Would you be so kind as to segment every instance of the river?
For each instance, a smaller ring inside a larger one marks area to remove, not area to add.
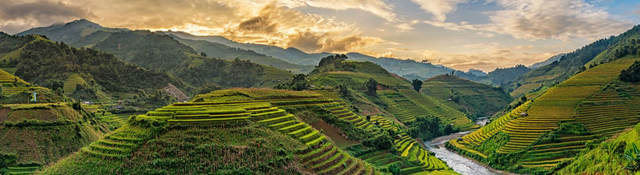
[[[435,153],[435,156],[444,161],[455,171],[461,174],[466,175],[491,175],[508,174],[512,173],[505,173],[501,171],[489,168],[478,162],[462,156],[456,153],[445,148],[444,143],[452,139],[456,139],[460,136],[465,135],[471,131],[467,131],[463,132],[456,133],[449,135],[436,138],[430,141],[426,141],[425,144],[428,150]]]

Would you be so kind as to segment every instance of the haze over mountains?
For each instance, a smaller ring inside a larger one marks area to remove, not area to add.
[[[166,31],[168,32],[154,32],[168,34],[180,42],[193,48],[198,52],[206,53],[224,59],[231,60],[237,57],[261,64],[268,65],[278,68],[288,70],[295,72],[308,72],[323,58],[333,53],[307,53],[295,48],[283,48],[272,46],[257,44],[252,44],[235,42],[220,36],[197,36],[182,32]],[[499,85],[509,80],[501,80],[501,78],[497,78],[476,73],[463,72],[454,69],[439,65],[435,65],[427,62],[419,62],[412,60],[404,60],[382,57],[378,58],[358,53],[346,53],[350,60],[367,61],[371,61],[394,73],[409,79],[417,79],[424,80],[439,75],[450,73],[455,71],[458,76],[474,81],[488,84]],[[66,24],[58,24],[47,27],[42,27],[31,29],[20,33],[17,35],[38,34],[49,36],[51,40],[64,42],[73,46],[80,47],[89,47],[96,48],[96,43],[101,42],[107,37],[107,33],[122,32],[132,32],[126,29],[110,28],[103,27],[90,21],[82,19],[70,22]]]

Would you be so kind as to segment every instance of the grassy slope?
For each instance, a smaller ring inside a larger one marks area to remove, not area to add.
[[[425,81],[422,86],[421,92],[429,96],[435,97],[449,105],[454,107],[459,110],[464,112],[468,115],[478,117],[489,116],[503,108],[506,105],[514,99],[505,93],[501,89],[459,78],[453,76],[441,75]]]
[[[524,173],[532,169],[539,171],[549,170],[564,161],[569,160],[577,152],[584,148],[586,143],[601,137],[608,137],[637,122],[638,118],[632,114],[639,99],[636,95],[638,90],[623,84],[615,90],[613,94],[608,93],[607,88],[613,88],[609,84],[615,82],[620,71],[626,68],[638,59],[624,58],[589,69],[548,90],[533,102],[526,103],[523,107],[516,108],[513,112],[497,119],[490,124],[475,132],[463,137],[464,141],[460,142],[452,141],[451,144],[463,150],[477,149],[486,142],[492,142],[490,138],[501,131],[509,135],[509,142],[494,149],[500,154],[494,154],[490,152],[480,152],[485,156],[503,158],[508,153],[519,155],[521,157],[506,165],[498,165],[504,168]],[[578,123],[584,126],[589,132],[581,134],[563,134],[558,127],[560,121]],[[539,137],[552,130],[558,132],[557,139],[540,139]],[[519,116],[523,112],[529,113],[526,117]],[[612,118],[605,118],[601,116],[607,116]]]
[[[3,88],[3,93],[0,97],[0,139],[0,155],[13,155],[5,158],[6,167],[0,166],[0,172],[14,173],[34,171],[43,165],[54,162],[61,158],[65,157],[82,147],[102,137],[103,133],[108,132],[109,128],[99,122],[94,115],[84,110],[75,110],[68,104],[60,102],[64,99],[48,89],[31,85],[12,75],[0,70],[0,82]],[[38,92],[38,103],[32,103],[28,102],[33,91]],[[18,79],[17,83],[13,83],[14,79]]]
[[[373,63],[369,62],[364,62],[346,61],[355,66],[355,71],[332,71],[313,74],[310,77],[311,84],[320,88],[327,88],[332,89],[339,85],[344,85],[351,89],[353,93],[359,100],[349,102],[362,109],[372,108],[383,109],[367,111],[366,115],[371,115],[390,114],[399,117],[400,121],[405,122],[412,121],[416,117],[413,115],[425,115],[429,114],[440,117],[445,121],[456,124],[456,126],[463,129],[471,127],[472,123],[465,114],[445,104],[441,101],[429,96],[415,92],[408,81],[390,73]],[[365,94],[366,89],[364,85],[370,78],[375,79],[380,85],[377,98]],[[401,103],[408,103],[411,105],[397,105],[393,98],[400,98]],[[370,112],[372,111],[377,111],[381,113]],[[406,107],[412,107],[411,109]]]
[[[556,172],[558,174],[639,174],[631,172],[627,169],[623,168],[629,163],[627,159],[624,158],[624,153],[632,151],[632,144],[640,145],[640,125],[636,125],[636,126],[620,134],[614,138],[612,138],[598,145],[593,149],[587,152],[584,152],[577,156],[576,160],[572,162],[567,166]]]

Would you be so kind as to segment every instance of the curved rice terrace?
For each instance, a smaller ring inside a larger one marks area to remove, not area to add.
[[[431,173],[448,174],[452,173],[446,164],[438,159],[426,150],[421,144],[404,133],[400,133],[398,138],[394,140],[394,153],[388,150],[381,150],[362,155],[354,156],[333,142],[331,138],[324,134],[324,130],[319,130],[292,113],[301,109],[319,109],[326,112],[336,119],[347,122],[358,129],[384,128],[401,131],[400,125],[396,124],[389,120],[379,116],[374,116],[369,120],[351,111],[344,102],[336,100],[324,98],[312,92],[298,92],[257,89],[236,89],[232,90],[223,90],[197,96],[192,102],[177,103],[154,110],[130,119],[129,124],[82,149],[80,157],[84,154],[90,157],[120,162],[136,159],[137,151],[141,149],[146,150],[150,141],[155,137],[153,127],[145,127],[137,123],[148,121],[166,122],[170,128],[168,132],[178,129],[191,128],[219,128],[223,130],[259,126],[267,128],[272,131],[280,133],[302,144],[302,147],[293,153],[294,157],[306,171],[313,172],[317,174],[380,174],[381,169],[391,164],[399,165],[401,174],[427,174]],[[68,163],[63,162],[48,169],[44,172],[57,172]]]
[[[640,119],[637,115],[640,111],[636,106],[640,101],[640,91],[637,87],[617,82],[618,74],[638,59],[625,58],[610,62],[587,70],[553,87],[537,98],[528,101],[510,112],[496,119],[484,127],[457,140],[449,141],[448,146],[476,159],[486,161],[492,156],[515,154],[521,156],[508,166],[511,170],[536,169],[535,171],[550,171],[561,163],[571,161],[575,155],[583,150],[592,142],[597,142],[603,138],[607,138],[637,123]]]

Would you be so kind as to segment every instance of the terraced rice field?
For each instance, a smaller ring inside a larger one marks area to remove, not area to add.
[[[581,73],[550,89],[538,98],[515,109],[508,114],[497,119],[481,129],[463,137],[462,141],[451,141],[456,147],[467,149],[477,146],[500,131],[507,133],[511,139],[506,144],[498,149],[497,153],[508,153],[520,151],[526,151],[526,156],[521,159],[521,165],[526,168],[552,168],[564,161],[571,160],[572,156],[583,149],[588,141],[603,137],[608,137],[640,122],[640,109],[636,107],[640,100],[640,92],[634,88],[620,88],[616,91],[611,88],[607,89],[606,85],[616,80],[619,72],[633,63],[636,59],[622,59],[598,66]],[[536,143],[540,136],[547,132],[558,128],[560,121],[567,122],[577,122],[583,124],[589,131],[590,135],[570,135],[558,137],[558,142],[550,143]],[[527,116],[519,116],[525,112]]]
[[[383,93],[382,97],[389,105],[387,110],[393,114],[394,114],[396,118],[400,121],[404,123],[415,121],[417,116],[423,116],[427,115],[430,111],[425,110],[409,99],[403,95],[399,93]]]
[[[29,87],[21,86],[3,86],[2,89],[2,94],[5,96],[12,96],[20,93],[24,91],[28,91],[29,89]]]
[[[350,110],[345,107],[343,102],[336,102],[326,105],[325,108],[326,110],[331,112],[333,116],[339,119],[344,120],[351,123],[358,128],[363,129],[374,127],[374,124],[371,122],[366,120],[366,118],[354,113]]]
[[[174,125],[203,125],[223,127],[230,127],[247,124],[247,122],[252,121],[259,124],[287,135],[303,143],[308,146],[307,150],[301,151],[298,155],[303,161],[304,165],[318,174],[375,174],[374,169],[368,164],[358,159],[353,157],[336,146],[323,134],[308,124],[300,120],[295,116],[287,112],[284,108],[289,108],[309,106],[338,105],[333,100],[329,100],[313,97],[303,97],[289,98],[283,97],[271,99],[265,98],[258,100],[237,101],[229,102],[198,102],[178,103],[158,109],[141,116],[157,119],[165,120]]]
[[[291,114],[288,113],[284,110],[277,107],[267,107],[263,108],[257,108],[249,110],[251,113],[251,120],[294,138],[310,147],[306,150],[302,151],[299,155],[304,165],[318,174],[375,174],[373,167],[359,159],[353,157],[328,140],[326,136],[306,123],[300,120]],[[300,103],[293,103],[294,99],[287,99],[274,103],[284,108],[302,104],[326,105],[330,101],[322,100],[318,100],[298,99]]]
[[[82,148],[80,151],[88,155],[103,159],[123,159],[129,157],[133,151],[150,138],[150,134],[151,132],[147,129],[136,127],[131,126],[127,126],[118,129],[111,134],[97,141],[92,143],[87,147]]]
[[[7,167],[7,171],[6,174],[9,175],[25,175],[32,174],[40,168],[39,166],[9,166],[11,167]]]
[[[416,117],[421,116],[432,115],[440,118],[444,122],[453,124],[457,127],[464,129],[469,128],[473,125],[473,122],[466,117],[465,114],[440,102],[434,98],[420,94],[412,90],[399,90],[399,92],[388,90],[378,92],[380,97],[388,104],[387,110],[395,116],[400,121],[404,123],[414,121]]]
[[[416,140],[408,136],[403,134],[399,139],[394,140],[394,145],[398,152],[400,152],[402,157],[406,157],[411,161],[416,162],[423,168],[430,171],[437,170],[444,170],[449,168],[446,164],[423,148]],[[413,169],[402,169],[403,171],[414,173],[413,171],[420,172]]]

